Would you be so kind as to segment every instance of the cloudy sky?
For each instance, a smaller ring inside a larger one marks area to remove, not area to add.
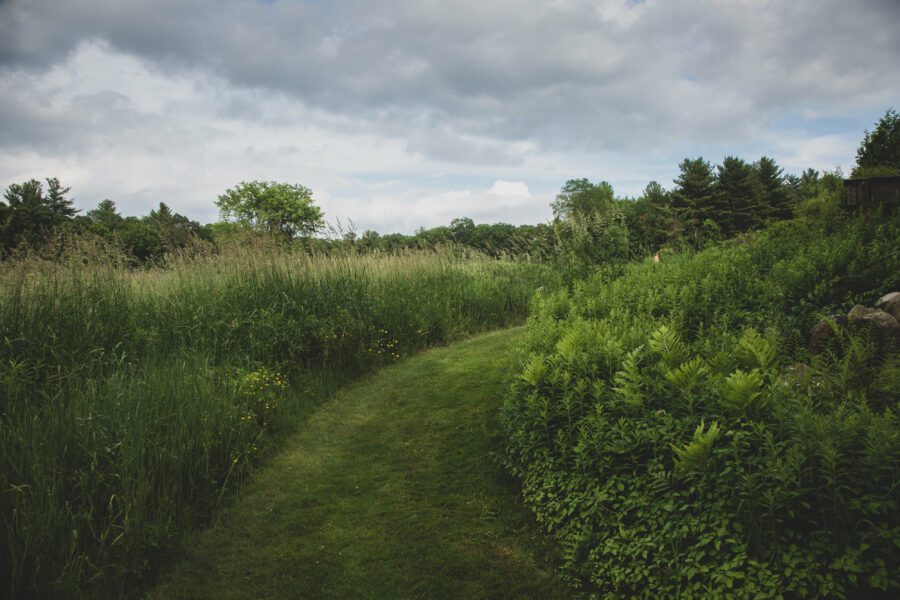
[[[201,222],[216,220],[216,195],[243,180],[262,179],[300,183],[310,187],[329,219],[353,220],[357,228],[408,232],[468,215],[478,222],[537,223],[550,218],[549,202],[567,178],[609,180],[620,195],[638,195],[650,179],[670,188],[681,158],[702,156],[715,162],[732,153],[752,161],[764,154],[775,158],[786,170],[851,168],[860,136],[891,106],[900,109],[900,0],[395,0],[0,0],[0,185],[54,176],[70,187],[77,206],[88,209],[104,198],[114,199],[124,214],[144,214],[161,202]]]

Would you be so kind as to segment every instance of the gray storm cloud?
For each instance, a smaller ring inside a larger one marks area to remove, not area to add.
[[[313,108],[359,118],[390,131],[413,125],[417,130],[487,136],[502,140],[530,140],[551,148],[646,148],[684,136],[711,138],[746,137],[787,106],[833,107],[858,102],[861,87],[871,95],[897,93],[900,49],[900,3],[823,1],[791,2],[667,2],[496,1],[298,2],[210,1],[118,2],[95,0],[12,2],[0,5],[0,63],[7,69],[39,69],[57,63],[83,40],[101,39],[120,51],[151,61],[161,69],[201,70],[216,74],[236,86],[284,93]],[[450,145],[414,140],[415,150],[445,156]]]
[[[380,198],[376,179],[406,181],[389,205],[420,198],[449,203],[462,197],[449,192],[466,190],[485,200],[470,206],[501,206],[483,194],[498,179],[529,181],[528,215],[544,214],[553,190],[571,175],[639,182],[662,176],[667,185],[678,159],[699,153],[752,151],[790,160],[828,160],[853,153],[843,148],[900,96],[900,3],[895,0],[700,1],[464,0],[331,1],[169,0],[146,2],[107,0],[5,0],[0,7],[0,183],[37,172],[69,176],[93,200],[110,194],[143,210],[161,189],[190,206],[207,206],[230,177],[298,178],[321,187],[324,201],[382,219],[365,199]],[[444,189],[420,182],[437,172],[455,173]],[[206,183],[179,197],[178,182],[192,177]],[[843,123],[844,129],[828,130],[822,122]]]

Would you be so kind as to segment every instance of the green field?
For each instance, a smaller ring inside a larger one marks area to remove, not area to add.
[[[524,263],[462,258],[447,252],[373,256],[315,257],[269,245],[230,248],[215,255],[170,260],[164,266],[136,271],[125,268],[107,248],[84,242],[61,257],[32,256],[0,263],[0,427],[2,538],[0,545],[0,588],[14,597],[28,595],[69,597],[122,595],[153,570],[182,532],[203,524],[244,481],[248,473],[334,389],[364,373],[392,363],[413,352],[475,332],[523,322],[533,289],[555,280],[548,269]]]
[[[503,473],[494,455],[499,445],[498,406],[505,388],[514,344],[522,338],[521,328],[490,334],[410,358],[340,392],[317,411],[271,464],[251,479],[248,488],[212,529],[188,539],[150,598],[566,598],[569,594],[555,575],[552,549],[517,498],[517,485]]]

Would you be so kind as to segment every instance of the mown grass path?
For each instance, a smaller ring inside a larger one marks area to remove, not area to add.
[[[569,594],[553,574],[552,551],[517,498],[515,487],[490,457],[498,445],[496,413],[513,347],[522,329],[492,333],[414,356],[342,391],[318,409],[281,454],[247,486],[219,524],[189,540],[175,568],[165,574],[150,598],[565,598]]]

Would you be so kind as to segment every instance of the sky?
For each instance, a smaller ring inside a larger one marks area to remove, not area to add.
[[[478,222],[537,223],[551,219],[550,202],[567,179],[609,180],[619,196],[638,196],[651,179],[671,189],[681,159],[700,156],[715,163],[732,154],[750,161],[769,155],[791,174],[810,168],[850,172],[861,137],[891,107],[900,108],[900,0],[521,0],[0,0],[0,185],[58,176],[80,209],[87,210],[109,197],[125,215],[144,215],[161,202],[201,223],[217,220],[216,197],[242,181],[267,180],[307,185],[329,221],[385,233],[449,224],[453,218],[467,216]]]

